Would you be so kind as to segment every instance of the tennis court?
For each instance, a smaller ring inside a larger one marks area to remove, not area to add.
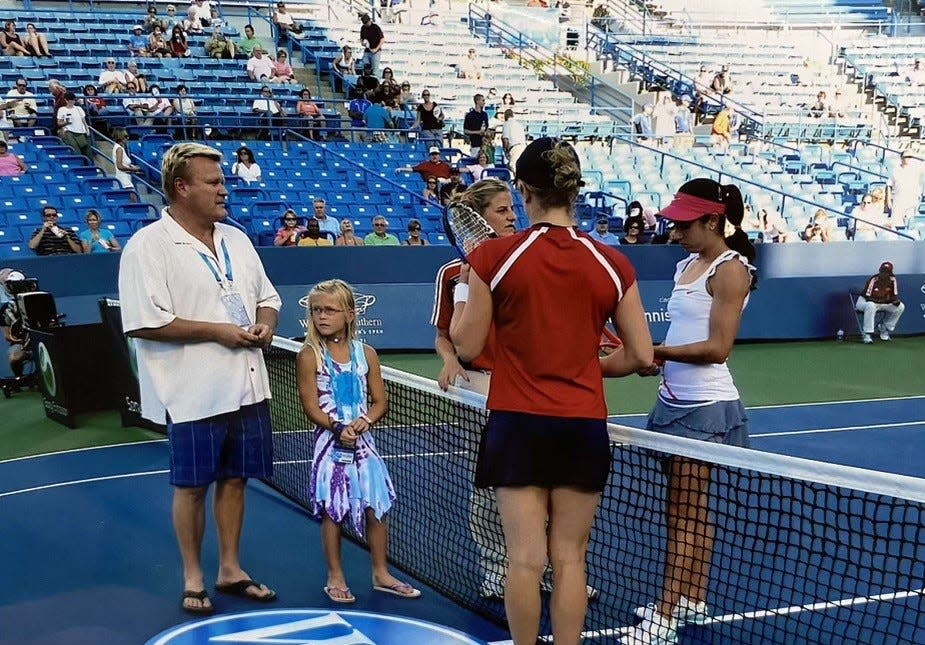
[[[683,629],[681,643],[779,643],[808,642],[925,643],[925,618],[921,612],[925,570],[925,499],[906,503],[878,493],[849,493],[842,485],[818,487],[732,468],[719,471],[715,508],[718,532],[710,597],[715,612],[709,625]],[[7,546],[0,603],[0,644],[143,643],[160,632],[190,619],[179,610],[178,563],[170,520],[166,446],[162,440],[0,461],[0,540]],[[415,382],[390,390],[395,414],[377,438],[401,495],[392,525],[393,558],[425,585],[422,601],[397,600],[368,590],[369,557],[360,547],[345,541],[347,575],[359,603],[346,609],[417,618],[458,630],[486,642],[503,642],[508,636],[498,625],[502,604],[478,598],[477,552],[470,535],[469,475],[480,414],[420,390]],[[616,442],[613,474],[590,550],[590,582],[602,595],[589,611],[587,642],[614,643],[638,603],[654,599],[658,587],[661,485],[657,451],[644,445],[626,447]],[[907,396],[834,403],[750,407],[754,446],[761,450],[925,477],[925,396]],[[249,573],[277,589],[281,601],[270,608],[335,608],[320,591],[325,578],[318,529],[297,504],[260,483],[252,485],[242,549]],[[277,395],[276,416],[294,414],[293,428],[277,423],[277,486],[304,493],[310,446],[292,403]],[[221,612],[260,611],[268,608],[212,594]],[[214,535],[208,531],[204,550],[207,571],[216,571]],[[641,426],[644,416],[617,417],[620,424]]]

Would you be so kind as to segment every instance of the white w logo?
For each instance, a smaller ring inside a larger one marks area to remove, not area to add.
[[[222,643],[268,645],[376,645],[370,639],[354,628],[338,614],[332,612],[316,618],[301,620],[284,624],[265,627],[218,636],[214,636],[209,639],[209,643]],[[303,637],[286,637],[298,633],[324,629],[332,627],[342,627],[351,629],[349,634],[321,638]]]

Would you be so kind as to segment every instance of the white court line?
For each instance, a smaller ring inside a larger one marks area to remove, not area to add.
[[[0,498],[17,495],[25,493],[35,492],[81,484],[137,477],[166,474],[170,472],[169,470],[156,470],[154,471],[148,471],[98,477],[67,481],[50,484],[0,493]]]
[[[749,434],[750,438],[758,438],[775,437],[796,435],[819,434],[847,431],[864,430],[882,428],[889,428],[919,426],[925,425],[925,420],[919,421],[889,423],[838,427],[834,428],[824,428],[789,431],[774,432],[757,434]]]
[[[925,395],[909,395],[905,396],[847,400],[794,403],[753,406],[747,406],[745,410],[754,410],[799,407],[826,406],[843,404],[866,403],[870,403],[896,401],[921,399],[925,399]],[[647,416],[649,412],[641,412],[639,413],[629,413],[608,415],[608,418],[614,419]]]
[[[20,461],[58,455],[111,448],[115,448],[140,445],[154,443],[164,443],[168,440],[166,439],[157,439],[138,441],[126,442],[97,446],[93,446],[31,455],[3,460],[0,460],[0,465]]]
[[[823,601],[814,603],[741,613],[736,613],[713,617],[706,621],[704,625],[735,622],[792,615],[804,612],[816,612],[868,604],[882,601],[891,602],[913,597],[925,596],[925,588],[907,591],[895,592],[830,601]],[[585,639],[591,639],[604,638],[629,634],[636,626],[627,626],[608,629],[582,632],[581,637]],[[490,642],[489,645],[514,645],[512,640]],[[543,636],[539,639],[546,642],[552,642],[552,636]]]

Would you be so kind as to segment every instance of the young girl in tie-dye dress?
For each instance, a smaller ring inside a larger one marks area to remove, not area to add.
[[[298,386],[303,407],[310,420],[315,423],[313,459],[309,487],[310,511],[322,520],[322,541],[328,568],[328,576],[324,591],[333,602],[351,603],[357,600],[347,585],[341,561],[341,526],[345,521],[358,533],[366,532],[372,559],[372,589],[406,598],[418,598],[422,592],[393,577],[388,571],[386,558],[387,532],[385,516],[395,499],[395,492],[383,460],[376,450],[373,438],[374,424],[386,414],[388,405],[378,357],[374,349],[356,340],[356,317],[353,290],[341,280],[330,280],[317,284],[309,294],[307,335],[305,345],[298,357]]]

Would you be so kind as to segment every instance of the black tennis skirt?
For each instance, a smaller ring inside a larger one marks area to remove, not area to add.
[[[603,491],[609,474],[612,458],[605,420],[555,417],[515,412],[491,411],[481,438],[476,468],[475,485],[480,488],[497,487],[535,486],[546,488],[570,487],[593,492]]]

